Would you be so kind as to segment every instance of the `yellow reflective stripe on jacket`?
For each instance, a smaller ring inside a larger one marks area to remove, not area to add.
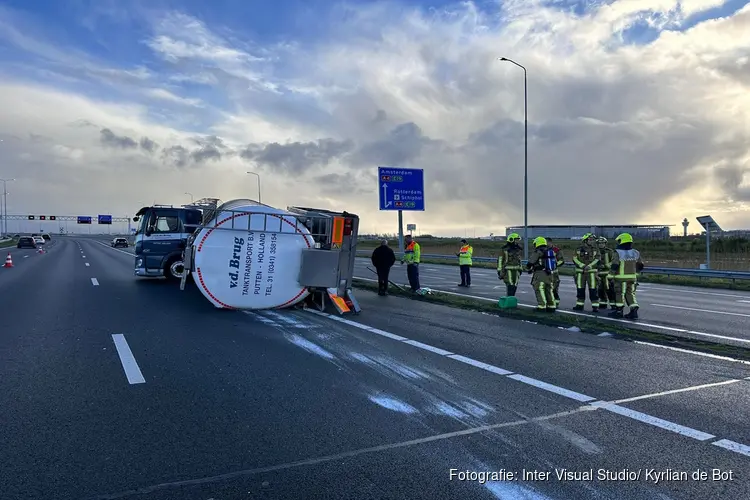
[[[404,255],[404,262],[411,264],[417,264],[420,262],[421,254],[421,249],[419,244],[413,241],[405,248]]]
[[[466,246],[462,246],[459,252],[459,265],[471,265],[472,263],[473,248],[469,245],[464,245]]]

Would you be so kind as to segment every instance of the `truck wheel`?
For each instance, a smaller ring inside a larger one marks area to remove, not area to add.
[[[184,270],[184,265],[181,259],[176,258],[167,262],[164,269],[164,275],[168,280],[173,281],[180,281],[181,277]]]

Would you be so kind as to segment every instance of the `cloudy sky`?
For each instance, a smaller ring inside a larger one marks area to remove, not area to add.
[[[509,57],[528,67],[529,223],[598,224],[631,222],[678,224],[709,212],[725,228],[749,227],[750,161],[750,11],[747,0],[589,0],[424,1],[222,0],[4,0],[0,10],[0,178],[17,178],[7,186],[10,214],[129,215],[146,203],[186,203],[191,197],[257,198],[257,180],[246,171],[256,171],[262,178],[262,201],[275,206],[308,205],[360,213],[363,231],[394,231],[396,214],[378,212],[377,164],[425,169],[427,211],[405,214],[405,220],[432,234],[486,234],[523,221],[523,71],[497,57]]]

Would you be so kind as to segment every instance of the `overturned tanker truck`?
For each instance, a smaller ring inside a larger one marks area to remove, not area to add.
[[[330,302],[340,314],[361,312],[352,290],[359,217],[351,213],[293,206],[283,210],[245,199],[233,200],[225,203],[213,198],[205,198],[181,207],[158,205],[140,208],[133,220],[139,222],[135,237],[135,275],[142,277],[162,277],[179,282],[182,291],[190,280],[216,308],[245,310],[276,309],[295,306],[305,301],[323,311]]]

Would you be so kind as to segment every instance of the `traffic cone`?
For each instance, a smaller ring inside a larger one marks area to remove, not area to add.
[[[13,267],[12,258],[10,253],[8,253],[6,259],[4,266],[5,268],[9,268]]]
[[[39,247],[38,248],[37,253],[42,254],[46,253],[45,252],[44,250],[41,246]]]

